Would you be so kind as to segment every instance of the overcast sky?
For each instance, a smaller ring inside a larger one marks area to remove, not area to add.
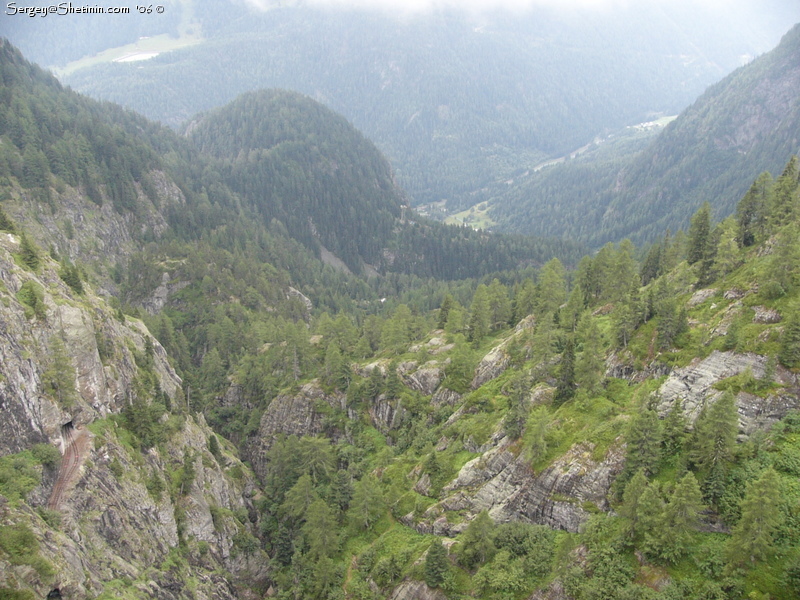
[[[309,4],[332,7],[386,9],[403,12],[417,12],[431,9],[458,8],[473,11],[504,9],[516,11],[545,6],[553,8],[589,8],[597,10],[607,10],[635,4],[649,3],[654,4],[675,3],[676,0],[304,0]],[[758,4],[760,0],[677,0],[680,4],[692,4],[715,7],[729,7],[733,4]],[[248,4],[261,8],[275,4],[277,0],[245,0]],[[790,3],[798,0],[785,0]]]

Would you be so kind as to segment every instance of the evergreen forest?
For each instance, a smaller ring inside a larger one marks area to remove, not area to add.
[[[112,103],[94,101],[65,87],[3,39],[0,52],[0,598],[210,598],[578,600],[777,599],[800,597],[800,168],[796,141],[777,170],[756,173],[733,204],[704,202],[679,229],[653,226],[644,246],[606,230],[569,239],[490,233],[419,217],[379,149],[343,117],[308,96],[278,88],[245,93],[223,107],[197,114],[175,131]],[[634,135],[585,170],[603,180],[585,193],[599,197],[621,155],[641,152],[642,140]],[[132,546],[141,531],[165,531],[163,538]],[[575,167],[569,163],[546,173],[554,189],[557,174]]]

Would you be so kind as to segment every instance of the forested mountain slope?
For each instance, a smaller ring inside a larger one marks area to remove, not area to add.
[[[618,157],[597,154],[537,173],[504,196],[496,199],[490,214],[501,230],[547,235],[561,235],[596,245],[626,237],[641,241],[653,241],[670,227],[673,231],[687,226],[691,214],[705,201],[711,202],[715,218],[721,219],[732,213],[738,200],[761,171],[779,172],[790,156],[800,148],[800,24],[786,34],[776,49],[741,68],[711,88],[660,133],[648,148],[636,154]]]
[[[335,139],[363,140],[317,105],[283,92],[254,93],[235,106],[251,140],[203,140],[203,118],[196,132],[208,155],[190,141],[117,108],[90,101],[62,88],[4,43],[0,51],[3,109],[0,132],[0,429],[0,595],[25,600],[62,590],[72,598],[248,599],[269,596],[318,599],[432,598],[685,599],[789,598],[800,593],[798,456],[800,452],[800,169],[794,157],[776,178],[760,175],[738,204],[737,215],[713,227],[709,205],[695,213],[688,231],[661,238],[638,264],[633,243],[608,244],[569,272],[557,257],[540,267],[492,272],[482,251],[513,264],[532,242],[394,218],[395,257],[418,255],[417,268],[428,268],[426,251],[480,270],[471,280],[445,281],[390,270],[367,279],[322,264],[309,241],[290,237],[287,225],[257,209],[264,198],[226,178],[251,155],[278,154],[273,177],[295,172],[298,191],[312,189]],[[288,139],[255,125],[274,100],[285,114]],[[327,119],[315,153],[298,113]],[[223,111],[208,117],[208,127],[235,123]],[[392,198],[379,195],[376,209],[392,214]],[[363,173],[389,173],[376,162],[361,167]],[[377,182],[351,181],[365,191]]]
[[[457,9],[400,15],[378,10],[340,10],[282,3],[261,12],[237,5],[235,10],[209,10],[205,2],[195,10],[207,39],[201,44],[144,61],[91,66],[69,76],[65,81],[80,91],[127,106],[176,127],[196,113],[228,102],[247,90],[278,87],[303,92],[345,115],[387,154],[414,204],[448,199],[452,206],[477,204],[483,186],[510,178],[528,166],[574,150],[604,131],[649,119],[652,114],[676,114],[709,85],[740,64],[743,56],[754,56],[770,48],[777,39],[775,20],[785,23],[800,16],[791,5],[781,2],[753,11],[746,4],[721,14],[695,2],[649,2],[620,5],[617,13],[594,8],[554,9],[539,6],[519,13],[490,12],[476,16]]]

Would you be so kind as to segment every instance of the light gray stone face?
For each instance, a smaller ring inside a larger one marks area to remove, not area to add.
[[[712,387],[724,379],[743,373],[749,369],[756,379],[764,378],[768,357],[750,353],[746,354],[714,351],[707,358],[695,361],[686,367],[675,369],[659,389],[657,410],[662,417],[666,416],[676,400],[680,403],[690,426],[694,423],[704,406],[712,404],[724,393]],[[736,402],[739,415],[740,431],[744,434],[749,434],[760,428],[765,428],[781,419],[791,410],[800,408],[800,401],[797,394],[797,381],[794,375],[779,365],[776,371],[776,381],[786,387],[784,392],[768,395],[764,398],[744,392],[737,393]]]

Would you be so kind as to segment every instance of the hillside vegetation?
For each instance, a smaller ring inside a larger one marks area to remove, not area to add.
[[[28,600],[59,589],[74,598],[223,599],[264,597],[326,599],[424,598],[693,599],[788,598],[800,594],[800,411],[800,170],[795,156],[774,176],[762,173],[739,200],[736,215],[714,225],[709,204],[696,211],[687,230],[661,237],[644,252],[625,239],[578,260],[578,246],[493,235],[431,223],[403,212],[384,161],[343,119],[291,92],[260,92],[198,119],[186,139],[114,106],[98,104],[63,89],[5,42],[0,49],[3,107],[0,123],[0,395],[0,496],[0,595]],[[352,224],[337,221],[330,204],[351,197],[360,207]],[[391,239],[347,242],[366,226],[385,230]],[[80,462],[58,473],[57,447]],[[324,264],[335,249],[352,272]],[[264,187],[247,186],[253,177],[263,177]]]

